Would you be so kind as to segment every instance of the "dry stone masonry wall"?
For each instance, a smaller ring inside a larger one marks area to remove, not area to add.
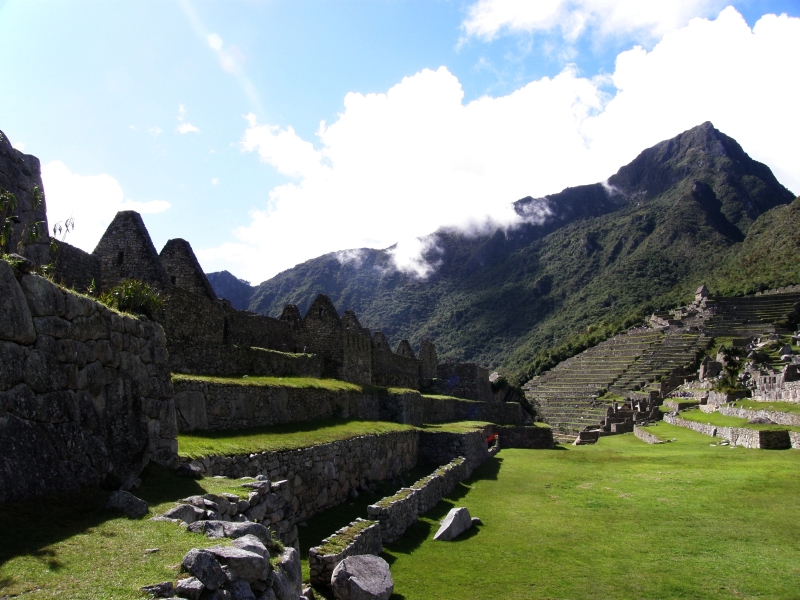
[[[670,415],[664,415],[664,421],[671,424],[691,429],[712,437],[719,437],[728,441],[734,445],[754,449],[784,449],[792,447],[792,441],[788,430],[759,430],[746,428],[722,427],[687,420]]]
[[[337,531],[332,535],[325,539],[321,545],[310,549],[308,555],[311,584],[317,586],[330,586],[332,574],[337,565],[348,556],[365,555],[380,555],[383,550],[380,525],[376,522],[360,518]],[[346,540],[345,548],[331,553],[330,548],[338,548]]]
[[[38,275],[15,272],[8,263],[0,259],[0,457],[0,502],[58,491],[72,491],[84,486],[121,483],[135,479],[150,458],[170,465],[176,463],[177,435],[164,332],[158,324],[118,314],[98,303],[62,289]]]

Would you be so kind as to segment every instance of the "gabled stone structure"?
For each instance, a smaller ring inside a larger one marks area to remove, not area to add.
[[[100,262],[101,290],[110,289],[126,279],[136,279],[144,281],[161,291],[167,291],[171,283],[140,215],[134,211],[119,211],[92,253]]]
[[[189,243],[185,240],[177,238],[168,241],[159,255],[162,264],[167,273],[171,284],[196,294],[216,300],[216,296]]]
[[[373,333],[361,325],[353,311],[347,310],[340,316],[332,301],[324,293],[318,296],[303,317],[296,305],[287,305],[278,319],[232,308],[228,301],[217,299],[189,243],[182,239],[171,239],[158,255],[140,215],[133,211],[122,211],[117,214],[91,255],[61,242],[56,268],[56,280],[84,290],[93,280],[97,289],[108,290],[124,279],[137,279],[149,283],[164,294],[166,304],[157,318],[164,328],[172,372],[225,375],[261,374],[330,377],[357,383],[399,388],[426,389],[477,400],[493,400],[487,371],[475,365],[451,363],[440,375],[435,346],[425,339],[417,357],[408,340],[402,340],[394,352],[382,332]]]

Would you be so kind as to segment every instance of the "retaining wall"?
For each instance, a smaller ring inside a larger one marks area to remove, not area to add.
[[[465,457],[466,477],[470,475],[472,471],[484,462],[489,455],[485,434],[481,429],[464,433],[455,433],[436,431],[429,431],[421,430],[419,434],[419,464],[445,465],[457,457]]]
[[[554,441],[552,429],[548,427],[528,426],[498,426],[493,428],[494,432],[498,434],[502,448],[550,449],[554,449]]]
[[[423,405],[425,423],[441,423],[459,421],[488,421],[500,424],[523,424],[525,420],[525,413],[517,402],[502,403],[491,401],[460,400],[456,399],[432,398],[423,396],[421,400]]]
[[[158,323],[123,316],[94,301],[62,289],[39,275],[15,273],[7,262],[0,260],[0,458],[0,502],[55,492],[74,491],[84,486],[117,485],[135,479],[151,458],[166,464],[176,464],[177,436],[164,332]]]
[[[758,418],[767,418],[777,424],[792,426],[800,426],[800,414],[796,414],[778,411],[762,410],[753,410],[733,407],[721,406],[718,410],[719,413],[728,416],[733,416],[743,418],[750,420]]]
[[[292,497],[291,508],[281,509],[279,518],[272,521],[280,533],[289,532],[294,525],[345,501],[351,488],[363,486],[369,481],[375,481],[393,477],[415,466],[417,462],[419,437],[415,430],[357,437],[296,450],[232,456],[210,456],[198,460],[180,459],[198,467],[207,476],[221,475],[233,478],[262,475],[272,481],[287,480],[288,490]],[[273,519],[270,512],[266,517]]]
[[[649,444],[660,444],[664,443],[661,439],[649,432],[645,428],[635,425],[634,426],[633,431],[635,436]]]
[[[683,419],[669,415],[664,415],[664,421],[670,424],[688,428],[713,437],[718,437],[728,440],[731,444],[753,449],[784,449],[792,447],[792,441],[789,430],[758,430],[746,428],[726,427],[718,427],[713,425],[700,423]]]

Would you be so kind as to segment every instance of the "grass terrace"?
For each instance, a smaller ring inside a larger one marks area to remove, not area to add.
[[[708,423],[718,427],[726,427],[745,428],[757,430],[779,430],[800,431],[800,427],[782,425],[752,424],[748,423],[748,419],[737,417],[723,415],[717,412],[709,413],[704,413],[700,411],[691,410],[679,413],[679,417],[686,420],[702,423]]]
[[[172,373],[172,379],[174,383],[185,381],[206,382],[215,384],[262,387],[284,387],[300,389],[322,389],[332,391],[340,391],[363,394],[389,394],[420,393],[416,390],[405,388],[388,388],[369,385],[362,385],[334,379],[321,379],[309,377],[282,377],[260,376],[221,377],[215,376],[182,374]]]
[[[178,439],[179,456],[187,458],[200,458],[204,456],[229,456],[270,451],[287,451],[368,435],[384,434],[391,432],[412,430],[413,426],[389,422],[348,420],[338,418],[333,418],[288,424],[231,431],[208,431],[179,434]]]
[[[748,399],[743,399],[734,403],[733,406],[737,408],[741,408],[749,410],[764,410],[797,414],[800,414],[800,404],[788,402],[761,402]]]

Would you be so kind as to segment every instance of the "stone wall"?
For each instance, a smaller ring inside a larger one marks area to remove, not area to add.
[[[17,200],[17,209],[15,215],[19,218],[19,222],[12,223],[11,235],[5,246],[0,248],[0,252],[13,253],[20,252],[38,265],[50,263],[49,248],[49,230],[46,213],[46,203],[41,176],[40,160],[34,156],[25,154],[12,147],[11,143],[2,131],[0,131],[0,189],[13,193]],[[36,223],[41,223],[39,240],[22,248],[18,247],[19,242],[26,242],[28,230]],[[34,200],[35,188],[42,195],[39,209],[34,209]]]
[[[74,491],[84,486],[115,485],[134,479],[151,458],[166,464],[175,463],[177,436],[164,332],[158,324],[123,316],[94,301],[62,289],[38,275],[15,273],[7,262],[0,260],[0,457],[0,502],[59,491]]]
[[[784,449],[792,447],[792,443],[788,430],[758,430],[746,428],[722,427],[690,421],[669,415],[664,415],[664,421],[670,424],[688,428],[703,434],[728,440],[731,444],[753,449]]]
[[[517,402],[502,403],[452,399],[448,398],[431,398],[423,396],[424,423],[440,423],[458,421],[488,421],[499,424],[523,424],[525,420],[525,413]]]
[[[492,429],[499,436],[501,448],[549,449],[553,449],[555,444],[551,427],[533,426],[498,426]]]
[[[171,372],[179,374],[191,374],[224,377],[239,377],[244,375],[286,377],[303,377],[322,378],[322,361],[318,354],[289,353],[273,350],[228,344],[206,344],[174,340],[168,344]]]
[[[100,262],[97,257],[71,245],[65,242],[55,241],[56,248],[53,261],[54,269],[53,280],[61,285],[85,293],[93,281],[98,290],[101,284]]]
[[[212,382],[201,380],[175,378],[175,404],[179,431],[206,430],[233,430],[337,417],[398,422],[413,425],[421,425],[423,421],[420,396],[414,393],[396,394],[364,394],[343,390],[331,390],[316,388],[299,388]]]
[[[419,464],[445,465],[457,457],[464,457],[466,461],[466,478],[488,458],[489,454],[486,437],[483,431],[479,429],[463,433],[455,433],[430,430],[423,430],[419,432]]]
[[[717,411],[723,415],[744,418],[750,420],[758,418],[766,418],[779,425],[800,426],[800,414],[766,410],[751,410],[733,407],[721,406]]]
[[[406,356],[394,353],[391,349],[386,338],[382,332],[377,332],[373,335],[372,344],[372,362],[373,384],[380,386],[419,389],[420,385],[420,361],[412,356]]]
[[[309,549],[309,559],[310,581],[312,585],[329,587],[334,569],[343,560],[349,556],[372,554],[377,556],[383,552],[380,526],[377,522],[364,520],[360,518],[337,531],[323,541],[322,545]],[[339,547],[337,543],[340,539],[351,540],[341,551],[331,553],[326,550],[330,547]]]
[[[430,383],[431,392],[438,394],[456,396],[462,398],[490,402],[494,400],[490,382],[488,370],[471,363],[464,363],[444,362],[438,364],[437,369],[436,380]]]
[[[800,432],[789,431],[789,436],[792,449],[800,449]]]
[[[291,451],[271,452],[233,456],[211,456],[196,460],[180,459],[197,467],[207,476],[221,475],[234,478],[262,475],[272,481],[287,480],[289,492],[292,496],[291,509],[285,508],[273,523],[279,533],[289,532],[294,525],[345,501],[351,488],[363,487],[367,482],[391,478],[413,467],[417,463],[419,436],[415,430],[363,436]]]
[[[636,425],[634,425],[633,431],[635,436],[645,442],[649,444],[660,444],[664,443],[663,441],[653,434],[647,431],[646,428]]]

